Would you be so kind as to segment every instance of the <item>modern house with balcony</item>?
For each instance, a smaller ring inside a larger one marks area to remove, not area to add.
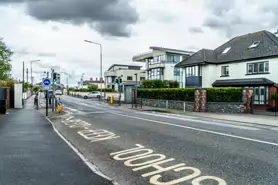
[[[118,84],[115,83],[117,78],[120,77],[121,77],[123,86],[122,92],[126,86],[135,86],[136,84],[136,76],[137,78],[138,85],[141,81],[145,80],[145,71],[140,69],[143,67],[141,66],[131,65],[117,64],[113,64],[113,65],[109,67],[107,71],[106,70],[104,74],[106,83],[106,88],[110,88],[116,91],[118,91]]]
[[[202,49],[175,66],[177,68],[181,68],[185,74],[184,81],[185,87],[203,88],[216,87],[239,87],[254,88],[254,104],[262,108],[266,108],[269,104],[273,106],[274,102],[272,99],[272,94],[277,93],[278,75],[278,38],[273,34],[267,31],[261,31],[259,32],[238,36],[225,43],[214,50]]]
[[[159,79],[160,80],[177,80],[179,79],[175,79],[174,74],[175,73],[179,75],[179,71],[175,71],[175,65],[185,59],[189,57],[193,52],[181,50],[173,49],[158,47],[150,47],[151,51],[147,53],[140,54],[133,57],[133,61],[136,62],[141,62],[145,63],[146,75],[146,79],[153,80]],[[182,80],[180,83],[183,84]]]

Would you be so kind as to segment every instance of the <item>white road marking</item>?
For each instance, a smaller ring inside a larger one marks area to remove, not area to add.
[[[215,120],[211,121],[195,120],[199,117],[194,117],[188,116],[188,118],[183,116],[181,117],[180,115],[179,117],[167,115],[159,114],[144,113],[140,112],[139,114],[143,114],[159,117],[163,117],[172,119],[181,120],[187,121],[200,123],[213,125],[226,127],[242,129],[251,130],[259,130],[261,129],[249,127],[236,125],[227,124],[219,123],[219,121]]]
[[[132,116],[125,115],[116,113],[110,113],[112,114],[124,117],[128,117],[129,118],[141,120],[151,122],[157,123],[165,125],[178,127],[188,129],[202,132],[209,133],[217,135],[225,136],[234,138],[248,141],[260,143],[265,144],[276,146],[278,146],[278,143],[271,142],[255,139],[250,138],[236,135],[223,133],[219,132],[213,131],[202,129],[186,126],[170,123],[159,121],[143,118]]]
[[[64,140],[65,143],[77,154],[84,163],[88,166],[91,171],[107,180],[111,182],[115,185],[120,185],[117,183],[113,180],[107,176],[100,172],[100,170],[96,167],[98,166],[93,165],[86,157],[79,152],[77,148],[76,148],[61,134],[56,128],[54,124],[49,118],[45,117],[52,125],[52,126],[54,130],[59,136],[60,138]]]
[[[172,158],[168,159],[167,160],[165,155],[161,154],[153,154],[153,150],[147,149],[143,145],[135,144],[138,147],[122,151],[116,152],[109,154],[116,160],[121,161],[125,161],[124,164],[129,167],[138,167],[131,170],[136,171],[144,170],[145,174],[140,175],[145,178],[149,177],[150,184],[155,185],[176,185],[183,182],[188,181],[193,179],[194,185],[200,185],[200,182],[207,180],[212,180],[218,182],[218,185],[226,185],[226,182],[222,179],[212,176],[203,176],[199,177],[201,174],[201,170],[197,168],[187,166],[183,163],[169,166],[165,165],[165,163],[176,160]],[[192,171],[191,174],[186,173],[186,175],[180,178],[172,180],[168,182],[160,182],[159,180],[164,172],[168,172],[169,171],[177,172],[186,171]],[[146,169],[152,169],[152,171],[146,173]],[[145,151],[143,154],[139,152]],[[125,156],[129,153],[128,157]],[[130,154],[134,154],[131,157]],[[157,157],[154,160],[153,157]]]

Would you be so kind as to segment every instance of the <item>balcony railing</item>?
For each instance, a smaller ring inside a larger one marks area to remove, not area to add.
[[[193,87],[191,88],[195,87],[194,88],[198,87],[202,87],[202,76],[189,76],[191,77],[186,77],[186,87]]]

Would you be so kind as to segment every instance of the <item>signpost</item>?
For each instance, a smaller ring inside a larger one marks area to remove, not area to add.
[[[50,79],[46,78],[47,79],[43,79],[43,83],[46,95],[46,116],[48,116],[48,100],[49,96],[48,98],[49,94],[48,96],[48,91],[51,85],[51,83]]]

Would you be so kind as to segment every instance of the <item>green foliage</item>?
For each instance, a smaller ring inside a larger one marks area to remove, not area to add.
[[[105,91],[106,92],[116,92],[116,91],[110,88],[106,88]],[[101,89],[96,90],[99,91],[101,91]],[[102,89],[102,92],[104,92],[104,89]]]
[[[208,102],[242,102],[242,88],[209,88],[207,89],[208,93]]]
[[[9,74],[12,68],[11,63],[11,57],[13,53],[11,51],[6,45],[2,38],[0,38],[0,80],[7,80],[9,78]]]
[[[91,93],[93,91],[97,91],[98,87],[97,85],[93,84],[92,84],[88,86],[88,89]]]
[[[138,90],[138,96],[143,98],[152,99],[159,99],[168,100],[187,101],[194,101],[194,89],[192,88],[161,88],[157,89],[142,89]]]
[[[5,81],[0,81],[0,87],[3,87],[14,88],[14,82],[15,84],[14,80],[10,79],[9,79]]]
[[[273,94],[272,97],[272,99],[278,101],[278,94]]]
[[[38,87],[34,87],[33,90],[34,92],[38,92],[39,90],[39,88]]]
[[[167,80],[144,80],[142,84],[142,88],[177,88],[179,87],[179,83],[177,81]]]

